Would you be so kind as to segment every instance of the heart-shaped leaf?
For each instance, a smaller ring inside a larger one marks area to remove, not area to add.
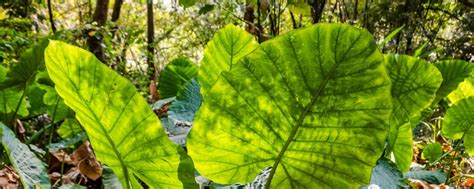
[[[438,63],[434,64],[442,74],[443,79],[442,83],[437,92],[436,97],[435,103],[436,103],[443,98],[456,89],[461,82],[468,78],[472,76],[474,72],[474,64],[469,63],[461,60],[445,60]]]
[[[131,82],[116,73],[103,64],[91,53],[82,49],[57,41],[51,41],[45,52],[46,67],[58,93],[67,105],[76,112],[76,117],[86,131],[98,160],[110,167],[120,180],[124,188],[141,188],[137,178],[152,188],[180,188],[184,185],[178,174],[178,169],[184,152],[181,148],[170,141],[161,126],[159,120],[145,100],[136,90]],[[183,172],[192,171],[191,167]],[[185,187],[194,187],[190,185]]]
[[[474,155],[474,97],[469,97],[461,100],[448,109],[444,119],[444,124],[442,130],[443,135],[448,138],[453,140],[462,139],[464,140],[464,145],[466,150],[470,155]]]
[[[198,73],[198,81],[201,87],[201,92],[203,96],[207,93],[221,76],[221,72],[230,70],[234,64],[238,62],[243,57],[253,51],[258,47],[258,44],[253,36],[245,31],[231,24],[229,24],[215,34],[212,40],[208,43],[204,52],[204,57],[201,62],[201,66]]]
[[[451,103],[456,103],[460,100],[471,96],[474,96],[474,77],[473,77],[465,79],[462,83],[460,83],[457,89],[452,92],[448,95],[448,98]]]
[[[230,72],[223,72],[221,77],[204,98],[201,107],[196,116],[194,125],[188,138],[188,149],[199,173],[218,183],[225,184],[238,182],[249,183],[264,168],[273,166],[265,186],[275,188],[315,188],[326,187],[352,188],[368,184],[372,169],[382,153],[391,110],[390,81],[383,65],[383,55],[378,51],[374,40],[368,32],[348,25],[338,24],[318,24],[308,28],[294,31],[265,42],[260,47],[233,66]],[[224,46],[214,41],[213,46]]]
[[[420,118],[420,113],[425,109],[430,106],[435,97],[435,94],[442,82],[442,77],[439,71],[432,65],[423,60],[413,57],[405,55],[385,55],[385,63],[391,79],[392,86],[391,93],[392,91],[393,112],[390,121],[390,131],[388,140],[389,144],[386,155],[389,157],[390,153],[388,153],[393,151],[396,163],[402,172],[408,171],[410,167],[412,155],[412,125],[417,124]]]

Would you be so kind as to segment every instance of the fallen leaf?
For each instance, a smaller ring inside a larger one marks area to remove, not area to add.
[[[101,177],[102,173],[102,167],[101,165],[96,158],[92,150],[88,141],[86,141],[76,150],[74,152],[72,156],[73,156],[73,161],[77,161],[77,166],[79,169],[80,173],[84,175],[88,178],[94,180],[94,181]]]
[[[15,173],[13,169],[7,166],[0,170],[0,188],[5,189],[13,189],[20,188],[20,183],[18,174]]]

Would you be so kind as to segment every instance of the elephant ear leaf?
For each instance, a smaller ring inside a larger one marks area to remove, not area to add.
[[[259,172],[268,167],[272,168],[265,186],[273,188],[333,188],[354,188],[369,183],[372,169],[381,155],[385,140],[385,134],[388,129],[388,120],[392,109],[390,97],[390,81],[383,65],[383,55],[378,51],[374,40],[368,32],[348,25],[338,24],[320,24],[294,31],[263,43],[260,48],[245,57],[228,72],[223,72],[221,77],[204,98],[203,102],[196,116],[194,125],[188,137],[188,149],[198,171],[202,175],[218,183],[224,184],[240,182],[245,183],[252,181]]]
[[[7,74],[8,70],[4,67],[0,65],[0,111],[2,119],[7,119],[8,115],[15,112],[19,115],[23,116],[27,116],[29,113],[26,105],[26,101],[22,98],[24,98],[22,95],[21,89],[18,88],[18,86],[8,86],[8,88],[1,86],[2,85],[6,83],[10,83],[9,78],[7,78]],[[19,104],[19,103],[21,99],[21,104]]]
[[[474,96],[474,77],[473,77],[465,79],[462,83],[459,84],[459,85],[456,90],[455,90],[448,95],[448,98],[451,103],[456,103],[460,100],[471,96]]]
[[[412,155],[412,125],[417,123],[420,117],[420,113],[426,108],[430,106],[435,97],[436,92],[441,84],[442,77],[439,71],[432,65],[423,60],[414,57],[403,55],[387,55],[385,63],[391,79],[392,87],[392,92],[393,112],[390,121],[389,145],[388,152],[393,151],[396,163],[402,172],[409,171]],[[386,153],[387,156],[391,153]]]
[[[177,58],[169,63],[164,69],[160,75],[159,86],[160,98],[164,99],[176,96],[179,91],[183,90],[185,84],[197,75],[198,68],[196,64],[189,60],[185,58]]]
[[[0,89],[7,88],[13,86],[20,88],[24,88],[28,83],[33,81],[35,77],[39,70],[44,70],[44,51],[48,44],[48,39],[44,39],[25,51],[20,58],[19,63],[14,65],[8,73],[7,75],[7,79],[0,83]]]
[[[467,78],[471,77],[474,73],[474,64],[469,63],[465,61],[459,60],[445,60],[438,63],[434,64],[438,69],[442,73],[443,81],[436,94],[436,99],[433,103],[438,103],[438,101],[445,97],[450,93],[456,89],[460,83],[464,81]]]
[[[139,179],[152,188],[183,188],[183,183],[179,178],[178,171],[181,156],[184,151],[170,141],[164,131],[158,119],[144,99],[136,90],[131,82],[116,73],[103,64],[88,51],[57,41],[51,41],[45,52],[46,67],[58,93],[69,107],[76,112],[76,117],[86,132],[98,159],[112,169],[119,179],[124,188],[135,188],[140,186]]]
[[[442,130],[443,135],[448,138],[454,140],[463,139],[465,148],[468,153],[472,156],[474,155],[474,97],[468,97],[463,99],[458,101],[458,102],[448,109],[444,119],[444,124]]]
[[[229,24],[219,31],[208,44],[204,52],[204,57],[201,63],[198,75],[198,81],[201,86],[201,92],[204,96],[209,91],[219,78],[221,76],[221,72],[228,71],[243,57],[253,51],[258,47],[258,44],[252,35],[241,29],[231,24]]]
[[[30,189],[41,188],[51,188],[48,175],[47,170],[44,164],[41,160],[37,159],[34,153],[30,151],[27,145],[22,143],[16,138],[14,133],[6,126],[2,123],[0,123],[0,136],[1,142],[9,157],[12,164],[19,175],[24,188]]]

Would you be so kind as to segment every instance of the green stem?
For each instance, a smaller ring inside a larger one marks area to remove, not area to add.
[[[64,168],[64,164],[65,154],[63,154],[63,158],[61,163],[60,176],[60,186],[64,185],[63,184],[63,178]]]
[[[474,175],[468,174],[461,174],[461,177],[474,178]]]
[[[11,123],[14,123],[16,118],[22,102],[23,102],[24,97],[25,99],[27,88],[28,90],[28,84],[25,84],[24,91],[23,89],[22,95],[18,103],[11,119]]]
[[[53,124],[49,124],[45,126],[33,134],[31,138],[30,138],[25,142],[28,144],[30,144],[36,141],[45,131],[45,130],[50,128]]]
[[[51,124],[53,127],[50,127],[50,130],[48,144],[51,144],[52,142],[54,128],[54,123],[56,114],[60,99],[58,95],[56,102],[55,108],[54,108],[52,117]]]

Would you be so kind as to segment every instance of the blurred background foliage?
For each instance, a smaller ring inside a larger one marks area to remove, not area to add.
[[[204,46],[218,29],[229,23],[240,25],[262,42],[291,30],[320,22],[345,23],[368,29],[380,43],[393,30],[402,27],[400,31],[383,45],[382,52],[412,54],[431,61],[451,59],[473,60],[473,36],[474,2],[467,0],[448,1],[444,0],[261,0],[157,0],[152,1],[138,0],[0,0],[0,62],[8,67],[17,62],[20,54],[34,43],[45,37],[53,37],[92,51],[106,64],[134,82],[143,94],[149,94],[149,80],[158,77],[160,72],[167,63],[178,57],[188,57],[197,63],[202,58]],[[153,18],[153,40],[148,44],[148,37],[147,3],[151,3]],[[152,64],[157,72],[151,74],[147,71]],[[99,11],[100,3],[106,8]],[[147,56],[151,51],[153,56]]]

